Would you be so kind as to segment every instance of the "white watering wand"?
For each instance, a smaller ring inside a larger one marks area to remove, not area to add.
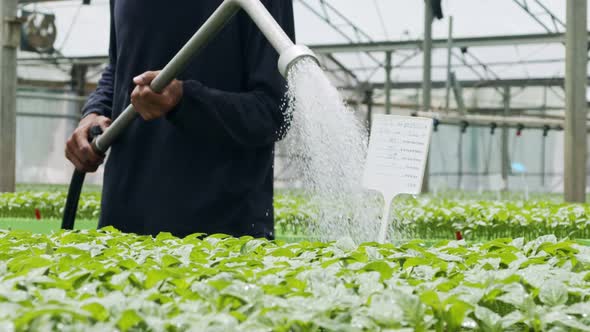
[[[366,165],[362,184],[368,189],[382,193],[384,200],[383,215],[380,230],[378,237],[378,242],[382,243],[386,242],[389,223],[391,203],[398,194],[410,194],[415,195],[420,193],[422,186],[433,126],[433,120],[429,118],[391,115],[375,115],[373,119]]]
[[[222,29],[241,9],[247,13],[280,55],[278,69],[285,78],[291,66],[302,58],[310,58],[317,62],[317,58],[310,49],[303,45],[295,45],[259,0],[225,0],[211,16],[150,84],[151,89],[156,92],[160,92],[187,67],[190,62]],[[91,145],[97,153],[104,155],[115,141],[129,126],[138,116],[134,109],[133,105],[129,105],[102,134],[98,128],[91,129]],[[62,222],[62,229],[73,229],[80,194],[84,179],[86,173],[75,170],[72,176]]]

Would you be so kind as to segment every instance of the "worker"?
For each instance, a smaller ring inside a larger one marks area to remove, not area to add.
[[[238,13],[191,63],[183,73],[160,93],[152,91],[149,85],[156,75],[190,38],[223,1],[219,0],[179,1],[144,0],[140,1],[110,0],[111,17],[109,63],[83,109],[83,118],[67,142],[65,155],[79,171],[95,172],[104,159],[93,151],[88,141],[90,128],[97,125],[106,128],[131,102],[139,116],[112,145],[105,166],[99,228],[110,225],[124,232],[156,235],[161,232],[169,232],[180,237],[200,233],[273,238],[273,161],[274,145],[285,133],[286,121],[282,106],[286,85],[277,68],[279,56],[245,12]],[[292,0],[262,0],[265,6],[290,37],[294,40],[294,28]]]

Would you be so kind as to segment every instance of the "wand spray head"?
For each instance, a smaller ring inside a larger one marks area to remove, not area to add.
[[[314,61],[319,64],[318,60],[314,53],[305,45],[293,45],[281,53],[279,58],[278,67],[279,71],[283,77],[287,78],[287,76],[291,67],[300,60],[305,58],[310,59]]]

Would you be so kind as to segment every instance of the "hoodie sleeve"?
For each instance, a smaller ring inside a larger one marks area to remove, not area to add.
[[[280,139],[285,129],[285,118],[282,104],[286,89],[286,83],[278,71],[278,54],[251,20],[245,16],[239,17],[243,33],[246,74],[245,92],[228,92],[207,87],[197,81],[187,80],[183,82],[184,94],[181,103],[167,118],[174,124],[185,131],[214,133],[216,139],[240,146],[251,147],[267,146]],[[293,0],[264,0],[262,2],[292,40],[294,40]]]

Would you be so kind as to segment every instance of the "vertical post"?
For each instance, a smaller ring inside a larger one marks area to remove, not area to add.
[[[450,75],[450,79],[453,92],[454,92],[456,104],[460,114],[462,115],[466,115],[466,111],[467,112],[463,97],[462,88],[459,82],[456,77],[455,73],[451,71]]]
[[[370,132],[372,124],[372,116],[373,96],[373,90],[369,88],[365,92],[365,102],[367,106],[367,116],[368,128],[369,132]]]
[[[76,93],[79,96],[85,96],[86,76],[88,70],[88,66],[84,64],[73,64],[71,71],[71,87],[72,91]]]
[[[502,128],[501,137],[501,173],[504,187],[503,190],[508,190],[508,179],[510,166],[508,146],[509,134],[509,129],[505,123]],[[508,116],[510,111],[510,87],[506,86],[504,89],[503,97],[504,111],[504,117]]]
[[[433,16],[431,0],[425,0],[424,5],[425,5],[424,16],[424,30],[423,53],[423,64],[422,109],[428,112],[431,108],[431,88],[432,84],[431,79],[432,51],[432,28]],[[429,178],[430,166],[429,157],[428,155],[422,187],[422,192],[425,193],[429,191]]]
[[[541,185],[544,189],[546,182],[546,150],[547,132],[544,128],[543,133],[541,148]],[[547,89],[546,85],[543,89],[543,104],[542,116],[544,119],[546,115],[547,99]]]
[[[385,67],[386,74],[385,87],[384,85],[385,93],[385,113],[387,114],[391,114],[391,84],[392,80],[391,76],[392,66],[392,52],[387,50],[386,54]]]
[[[546,180],[546,152],[546,146],[547,134],[544,129],[543,134],[541,148],[541,176],[541,185],[544,189],[545,186]]]
[[[16,54],[20,39],[20,24],[17,18],[17,0],[1,0],[0,3],[0,192],[11,192],[15,191],[16,176],[15,172],[16,168],[16,86],[17,82],[16,69]]]
[[[463,144],[464,134],[462,125],[461,125],[459,133],[459,138],[457,150],[458,152],[458,172],[457,189],[461,191],[463,176]]]
[[[73,64],[71,71],[71,90],[78,96],[83,98],[86,94],[86,76],[88,69],[88,65],[82,64]],[[81,101],[77,103],[80,111],[81,111],[85,103]]]
[[[447,77],[446,86],[445,105],[445,109],[449,112],[450,102],[451,84],[452,58],[453,33],[453,18],[451,15],[449,18],[448,45],[447,43]]]
[[[424,29],[423,52],[423,75],[422,90],[423,98],[422,109],[425,111],[429,111],[431,107],[431,76],[432,54],[432,25],[433,17],[431,0],[425,0]]]
[[[587,106],[586,101],[587,75],[587,53],[588,49],[587,24],[587,0],[567,0],[566,11],[566,63],[565,80],[566,102],[566,115],[564,133],[565,150],[564,161],[564,188],[565,200],[569,202],[585,202],[587,138],[586,133]]]

